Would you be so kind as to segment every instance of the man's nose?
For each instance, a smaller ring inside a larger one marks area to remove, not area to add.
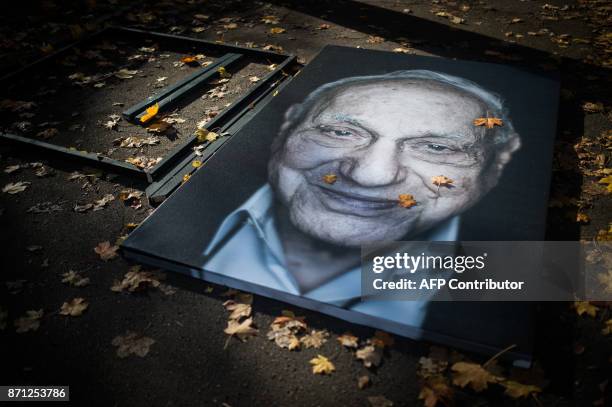
[[[390,140],[377,140],[374,144],[344,160],[340,166],[340,173],[344,176],[361,185],[367,187],[375,187],[393,184],[402,181],[405,177],[406,170],[400,163],[396,144]]]

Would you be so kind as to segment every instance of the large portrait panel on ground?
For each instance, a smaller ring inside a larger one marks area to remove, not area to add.
[[[489,354],[514,343],[513,358],[530,360],[532,316],[530,303],[460,303],[428,301],[378,301],[361,299],[360,246],[379,242],[403,240],[436,241],[511,241],[544,240],[546,212],[557,111],[558,81],[548,76],[502,65],[403,55],[333,46],[327,47],[194,174],[191,179],[162,204],[123,244],[124,254],[138,261],[263,295],[413,338],[422,338]]]

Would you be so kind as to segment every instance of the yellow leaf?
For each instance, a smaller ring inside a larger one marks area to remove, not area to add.
[[[433,184],[439,186],[445,186],[450,187],[451,185],[454,181],[451,179],[443,175],[439,175],[437,176],[433,176],[431,179]]]
[[[151,119],[158,114],[159,108],[159,106],[157,102],[156,104],[146,108],[146,112],[140,119],[141,123],[145,123]]]
[[[284,28],[278,27],[272,27],[269,32],[272,34],[280,34],[285,32],[286,30]]]
[[[580,316],[586,313],[588,315],[592,317],[595,317],[599,308],[591,304],[590,302],[586,301],[575,301],[574,303],[574,307],[576,311],[576,313]]]
[[[468,384],[475,392],[480,392],[487,389],[489,383],[498,383],[501,379],[501,378],[492,374],[479,364],[466,362],[456,362],[451,368],[454,372],[452,383],[462,388],[466,387]]]
[[[590,222],[590,218],[587,214],[580,212],[578,212],[576,216],[576,222],[582,223],[586,223]]]
[[[514,399],[517,399],[523,397],[527,397],[533,394],[538,393],[542,391],[538,386],[522,384],[511,380],[508,380],[501,383],[506,389],[504,393]]]
[[[198,168],[202,166],[202,162],[198,160],[194,160],[192,163],[192,165],[194,168]]]
[[[219,67],[217,70],[217,71],[219,74],[220,78],[231,78],[232,75],[227,71],[225,67]]]
[[[312,370],[313,374],[330,374],[335,371],[335,367],[331,361],[322,355],[317,355],[317,357],[310,360],[310,364],[313,365]]]
[[[190,179],[191,175],[189,174],[184,174],[182,181],[184,183],[188,181]]]
[[[196,130],[195,134],[197,138],[198,142],[202,143],[207,141],[210,142],[214,141],[219,137],[218,133],[209,131],[208,130],[200,128]]]
[[[324,182],[328,184],[333,184],[335,183],[337,179],[337,175],[333,174],[327,174],[322,177]]]

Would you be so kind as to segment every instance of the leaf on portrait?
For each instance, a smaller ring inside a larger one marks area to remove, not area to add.
[[[487,118],[482,117],[484,118],[478,118],[473,121],[474,126],[484,126],[488,129],[492,129],[496,126],[500,126],[504,125],[502,119],[497,118],[485,117]]]
[[[415,200],[413,195],[409,194],[400,194],[398,197],[398,201],[399,205],[407,209],[417,205],[417,201]]]

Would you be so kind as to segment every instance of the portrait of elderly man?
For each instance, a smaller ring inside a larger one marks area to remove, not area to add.
[[[268,182],[223,221],[206,250],[207,260],[203,269],[281,291],[418,327],[426,311],[426,301],[360,301],[360,247],[371,243],[398,240],[457,241],[460,215],[495,187],[504,168],[520,145],[520,139],[500,98],[472,81],[442,73],[424,70],[408,70],[382,75],[349,77],[320,86],[301,103],[287,108],[283,123],[273,144],[268,169]],[[442,185],[432,181],[437,175],[448,181]]]

